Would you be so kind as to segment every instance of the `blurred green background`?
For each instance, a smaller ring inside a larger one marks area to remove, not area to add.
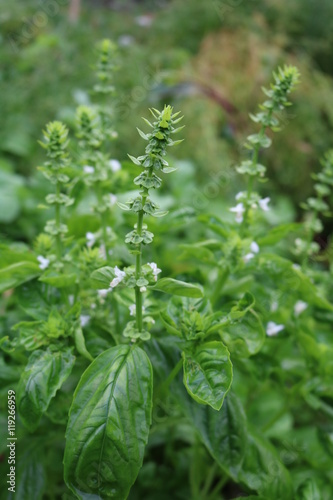
[[[119,70],[116,76],[117,96],[113,106],[120,138],[113,143],[114,159],[125,160],[128,152],[135,155],[142,151],[142,144],[135,127],[143,127],[141,116],[147,116],[147,108],[170,103],[185,114],[184,142],[174,153],[181,160],[178,179],[172,187],[177,206],[190,205],[197,211],[221,211],[242,187],[240,178],[234,174],[234,167],[246,153],[241,144],[254,127],[248,116],[264,98],[260,87],[269,83],[272,70],[285,63],[298,65],[302,76],[301,84],[292,97],[293,105],[283,119],[282,131],[275,136],[272,148],[263,154],[262,162],[268,166],[269,182],[262,186],[263,195],[270,195],[281,209],[281,218],[300,218],[299,204],[312,190],[311,173],[319,169],[319,158],[332,144],[333,114],[333,58],[333,1],[326,0],[258,0],[87,1],[63,0],[0,0],[1,119],[0,136],[0,235],[2,239],[31,240],[42,228],[42,215],[37,207],[49,189],[35,168],[45,159],[37,141],[46,122],[59,118],[73,130],[75,107],[90,100],[89,90],[94,80],[95,43],[106,36],[119,44]]]

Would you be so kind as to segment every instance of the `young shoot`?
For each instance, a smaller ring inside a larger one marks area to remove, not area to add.
[[[268,211],[270,198],[261,198],[259,194],[254,191],[255,181],[264,179],[266,167],[259,162],[259,156],[260,150],[270,147],[272,141],[266,133],[268,128],[275,132],[280,130],[280,126],[279,114],[285,108],[291,105],[288,99],[288,95],[292,92],[299,81],[299,73],[296,67],[292,66],[285,66],[273,74],[273,81],[269,89],[263,88],[264,92],[268,98],[264,103],[260,105],[260,111],[254,115],[250,114],[251,120],[260,125],[260,130],[256,133],[248,136],[245,145],[252,153],[250,159],[242,161],[240,165],[236,168],[237,172],[247,176],[248,180],[247,187],[247,191],[238,193],[236,197],[237,202],[236,206],[230,209],[235,215],[236,222],[242,224],[241,228],[243,233],[247,231],[251,216],[251,211],[259,208],[264,211]]]

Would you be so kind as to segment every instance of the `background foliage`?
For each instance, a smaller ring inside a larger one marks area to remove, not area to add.
[[[2,253],[1,267],[5,267],[20,252],[31,246],[48,218],[38,207],[48,192],[48,185],[36,168],[44,161],[43,152],[37,142],[47,121],[60,119],[73,131],[76,105],[90,103],[96,40],[109,37],[119,44],[119,70],[114,77],[117,94],[114,110],[119,139],[112,143],[112,157],[122,162],[123,170],[117,186],[125,200],[135,169],[127,160],[127,154],[140,155],[142,146],[136,130],[148,107],[171,103],[185,115],[184,141],[172,163],[179,170],[162,189],[159,201],[163,209],[178,208],[172,215],[172,223],[151,221],[151,229],[159,228],[150,257],[161,264],[166,275],[191,276],[202,283],[210,273],[209,250],[201,250],[200,257],[205,266],[199,266],[189,247],[205,237],[213,237],[213,222],[205,214],[233,216],[227,211],[236,193],[245,187],[233,168],[247,155],[243,145],[247,136],[253,129],[247,113],[255,111],[262,97],[261,86],[269,81],[272,70],[284,63],[297,65],[301,74],[301,84],[293,96],[293,106],[282,119],[282,133],[274,137],[274,146],[262,153],[263,163],[269,165],[268,182],[261,186],[262,195],[275,198],[275,211],[267,216],[270,224],[298,222],[303,216],[299,205],[312,191],[311,173],[319,171],[319,157],[332,146],[333,112],[333,29],[333,3],[329,0],[318,3],[313,0],[208,0],[180,0],[156,2],[84,2],[77,22],[69,20],[69,2],[65,0],[11,2],[0,0],[1,118],[0,141],[0,239],[3,244],[12,242],[12,255]],[[309,406],[305,412],[299,393],[280,391],[279,377],[287,384],[310,369],[317,376],[330,377],[329,353],[315,353],[308,335],[316,320],[320,326],[319,333],[324,345],[330,333],[325,322],[332,312],[320,312],[306,324],[298,324],[302,348],[291,339],[263,349],[257,356],[258,371],[254,372],[246,360],[236,361],[241,367],[234,380],[235,391],[246,405],[251,445],[246,461],[262,468],[262,477],[256,478],[249,465],[246,478],[240,471],[236,451],[231,464],[227,464],[228,478],[218,484],[213,471],[217,463],[223,468],[225,456],[219,456],[210,431],[215,424],[212,414],[202,408],[193,412],[188,403],[186,419],[176,406],[155,409],[154,426],[147,448],[144,464],[130,498],[223,498],[235,498],[250,491],[261,491],[262,498],[270,498],[265,488],[275,488],[275,498],[279,498],[279,482],[290,490],[284,468],[275,460],[277,451],[286,468],[293,465],[295,483],[303,486],[299,499],[330,499],[331,490],[326,478],[332,464],[332,428],[327,425],[327,416],[332,415],[332,395],[327,384],[319,383],[316,377],[303,381],[301,391]],[[48,416],[55,425],[47,443],[46,468],[38,461],[47,422],[43,421],[40,433],[33,442],[23,428],[18,436],[22,448],[20,477],[27,475],[38,479],[29,498],[72,498],[64,487],[61,471],[56,465],[63,458],[62,418],[82,367],[76,366],[56,404],[50,406]],[[22,307],[18,312],[14,299],[7,295],[2,300],[9,305],[0,322],[1,336],[6,335],[31,306],[28,289],[19,291]],[[168,346],[152,342],[148,355],[154,360],[157,381],[165,379],[175,363]],[[232,445],[242,455],[242,438],[232,426],[246,418],[231,396],[226,402],[225,426],[234,440]],[[77,207],[78,216],[68,221],[71,236],[84,239],[87,228],[86,216],[89,211],[83,197]],[[324,227],[317,240],[324,253],[324,266],[328,267],[332,222],[324,217]],[[1,402],[6,401],[7,385],[18,379],[21,373],[7,364],[1,372]],[[264,299],[264,290],[280,280],[278,275],[269,274],[267,266],[267,274],[255,292]],[[280,320],[288,317],[293,298],[287,279]],[[102,334],[96,347],[96,338],[89,338],[86,344],[98,354],[107,346],[107,336]],[[263,385],[254,398],[258,380],[269,373],[277,383]],[[120,240],[125,235],[124,218],[113,221]],[[265,447],[254,427],[275,445],[276,450]],[[306,363],[300,365],[296,354],[299,349],[307,353]],[[54,492],[40,496],[50,482],[57,486]],[[281,254],[288,255],[290,238],[280,246]],[[123,259],[131,259],[122,246],[117,249]],[[88,230],[94,230],[96,222],[91,215]],[[175,395],[187,403],[185,391]],[[166,364],[157,364],[161,350]],[[27,361],[21,352],[16,362]],[[311,283],[301,285],[312,293]],[[319,413],[318,429],[312,424]],[[325,290],[331,291],[331,284],[323,283]],[[227,446],[226,435],[219,439]],[[199,429],[200,440],[192,425]],[[165,422],[174,421],[172,428]]]

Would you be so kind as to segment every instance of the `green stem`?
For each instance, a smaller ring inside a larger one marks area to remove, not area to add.
[[[136,309],[136,318],[137,328],[140,333],[143,329],[142,308],[142,294],[139,287],[137,286],[135,287]],[[135,271],[136,279],[139,279],[141,275],[142,255],[142,246],[140,242],[137,249],[139,253],[136,256],[136,267]],[[142,209],[138,214],[137,232],[140,237],[142,233],[143,219],[144,214]]]
[[[60,230],[61,223],[60,216],[60,204],[56,201],[55,208],[55,219],[57,232],[56,237],[56,252],[58,261],[61,261],[62,253],[62,246]],[[59,181],[57,181],[56,186],[56,194],[57,198],[59,197],[60,193],[60,185]]]
[[[212,467],[211,466],[206,477],[206,480],[203,487],[201,491],[201,498],[205,499],[207,496],[219,467],[217,463],[215,461]]]
[[[135,289],[136,311],[136,318],[137,328],[139,332],[143,332],[143,311],[142,294],[140,290],[140,287],[136,286]],[[142,244],[140,243],[137,247],[138,252],[136,256],[136,264],[135,273],[136,279],[139,279],[141,275],[142,257]],[[144,213],[143,209],[138,212],[137,229],[137,233],[140,237],[142,234]],[[142,207],[144,207],[146,200],[148,196],[148,189],[143,188],[142,199]],[[152,174],[152,167],[149,170],[149,178]]]
[[[164,391],[168,388],[177,375],[181,369],[183,365],[183,359],[181,358],[170,373],[169,375],[163,383],[157,388],[156,393],[156,398],[157,398],[162,395]]]
[[[116,331],[119,332],[120,330],[119,312],[117,300],[115,298],[114,294],[111,294],[111,298],[114,315],[115,321]]]
[[[310,226],[306,240],[306,245],[302,261],[302,266],[304,270],[307,267],[309,259],[309,252],[311,244],[314,238],[315,233],[311,228],[311,227],[318,216],[318,211],[314,210],[311,217]]]
[[[253,189],[254,181],[255,180],[254,176],[250,175],[249,177],[247,189],[247,203],[245,209],[242,226],[242,232],[248,226],[249,204]],[[260,147],[260,143],[258,143],[253,147],[252,162],[253,165],[257,165],[259,157]],[[260,129],[259,134],[260,140],[264,136],[267,126],[263,124]],[[272,108],[268,113],[268,121],[271,117],[273,112]]]
[[[227,482],[229,478],[227,477],[229,476],[223,476],[211,493],[207,498],[207,500],[211,500],[215,499],[218,493],[220,493],[220,491]]]
[[[109,252],[108,240],[107,231],[107,226],[106,213],[104,209],[100,214],[101,225],[102,233],[102,237],[103,243],[105,250],[105,260],[108,260]],[[96,188],[98,201],[101,207],[103,204],[103,194],[100,185],[97,185],[97,190]]]

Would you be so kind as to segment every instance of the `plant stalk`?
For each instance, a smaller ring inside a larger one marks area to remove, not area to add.
[[[61,261],[62,255],[62,246],[60,230],[61,221],[60,216],[60,204],[56,201],[55,208],[55,219],[57,232],[56,237],[56,252],[58,261]],[[59,197],[60,193],[60,185],[59,181],[57,181],[56,186],[56,194],[57,198]]]
[[[136,319],[138,331],[142,332],[143,328],[142,309],[142,294],[139,287],[137,286],[135,287],[136,309]],[[139,252],[136,256],[136,272],[135,270],[136,279],[140,279],[139,278],[141,274],[142,256],[142,245],[141,242],[138,246],[138,252]],[[142,234],[143,218],[144,214],[142,209],[138,214],[137,232],[140,237]]]

